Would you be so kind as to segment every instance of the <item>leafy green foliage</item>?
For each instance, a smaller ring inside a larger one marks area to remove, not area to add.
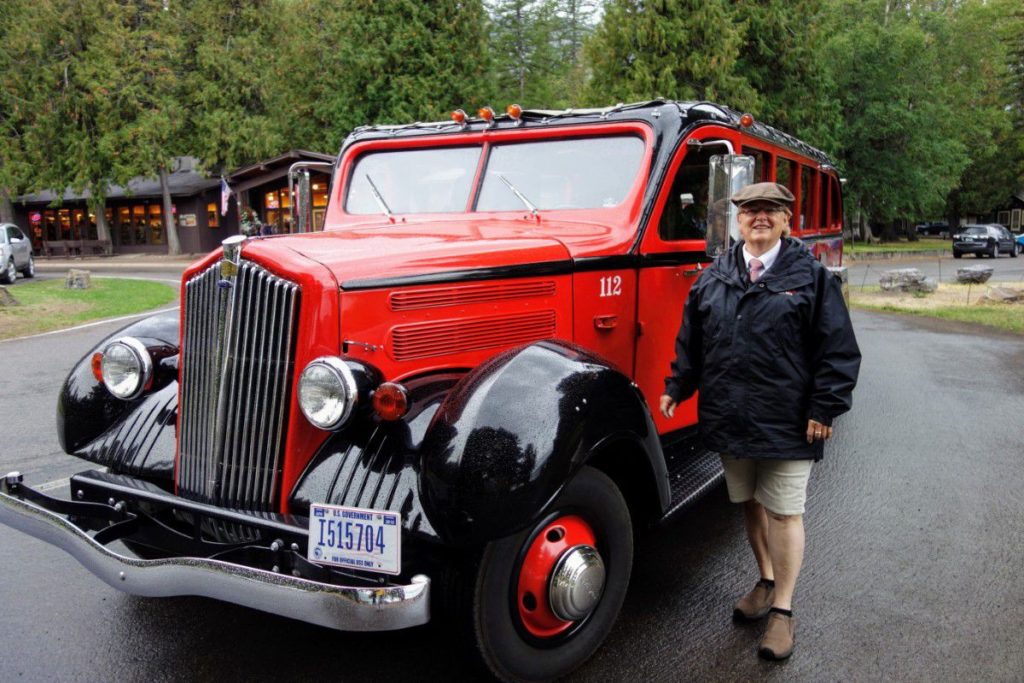
[[[337,0],[5,0],[0,22],[0,211],[4,195],[54,188],[89,190],[99,207],[110,183],[123,184],[136,175],[159,177],[177,155],[197,156],[209,172],[225,172],[293,148],[334,152],[357,125],[445,119],[451,109],[515,103],[538,108],[574,107],[661,98],[717,100],[794,134],[834,155],[847,179],[848,213],[890,226],[900,221],[987,213],[1024,184],[1024,13],[1018,0],[670,0]]]

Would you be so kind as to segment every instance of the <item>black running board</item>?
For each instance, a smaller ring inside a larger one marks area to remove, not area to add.
[[[659,522],[664,523],[678,513],[688,508],[721,482],[724,476],[719,453],[693,446],[675,449],[667,464],[671,494],[671,500],[668,510]]]

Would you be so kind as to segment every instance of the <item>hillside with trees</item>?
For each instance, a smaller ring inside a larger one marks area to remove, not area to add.
[[[847,217],[863,239],[872,225],[876,236],[891,239],[911,220],[986,214],[1024,186],[1024,12],[1018,0],[658,0],[388,0],[342,0],[330,3],[297,0],[5,0],[0,27],[0,220],[11,219],[11,197],[54,187],[88,191],[100,207],[107,187],[135,176],[164,177],[175,156],[196,156],[209,174],[218,174],[295,147],[335,153],[347,133],[358,125],[443,119],[451,110],[517,102],[528,108],[572,108],[660,98],[717,100],[799,136],[833,156],[846,179]],[[167,225],[169,249],[175,251],[174,225]]]

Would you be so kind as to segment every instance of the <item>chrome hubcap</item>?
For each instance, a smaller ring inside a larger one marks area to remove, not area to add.
[[[602,595],[606,577],[605,567],[601,556],[594,547],[587,545],[577,545],[565,551],[558,561],[552,573],[549,588],[549,599],[552,612],[561,619],[568,621],[577,621],[589,615],[598,604]]]

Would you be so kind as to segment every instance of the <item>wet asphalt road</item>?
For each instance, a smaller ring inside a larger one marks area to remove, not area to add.
[[[919,319],[855,313],[864,364],[853,411],[836,423],[836,436],[813,475],[807,514],[807,556],[796,599],[799,647],[790,661],[780,664],[762,662],[753,655],[759,628],[733,625],[729,617],[733,600],[756,579],[739,516],[719,487],[695,507],[639,540],[631,588],[620,620],[603,648],[570,681],[782,680],[793,681],[958,680],[1012,681],[1024,679],[1024,632],[1019,601],[1024,592],[1024,423],[1024,339]],[[344,634],[201,598],[141,599],[108,588],[59,550],[0,527],[0,681],[82,681],[271,680],[404,681],[473,680],[467,662],[442,628],[434,625],[392,634]],[[0,343],[1,470],[20,468],[31,482],[51,481],[85,467],[60,452],[52,431],[55,395],[68,366],[114,326],[100,326],[64,335]]]
[[[989,283],[1003,283],[1010,286],[1024,287],[1024,257],[1011,258],[1007,256],[1001,256],[995,259],[966,256],[958,260],[953,258],[948,253],[940,257],[915,257],[903,259],[860,261],[847,260],[846,264],[849,271],[849,283],[853,290],[862,286],[878,285],[879,278],[886,270],[905,268],[915,268],[921,271],[923,275],[931,277],[943,283],[955,282],[957,269],[965,267],[992,267],[994,272]]]

